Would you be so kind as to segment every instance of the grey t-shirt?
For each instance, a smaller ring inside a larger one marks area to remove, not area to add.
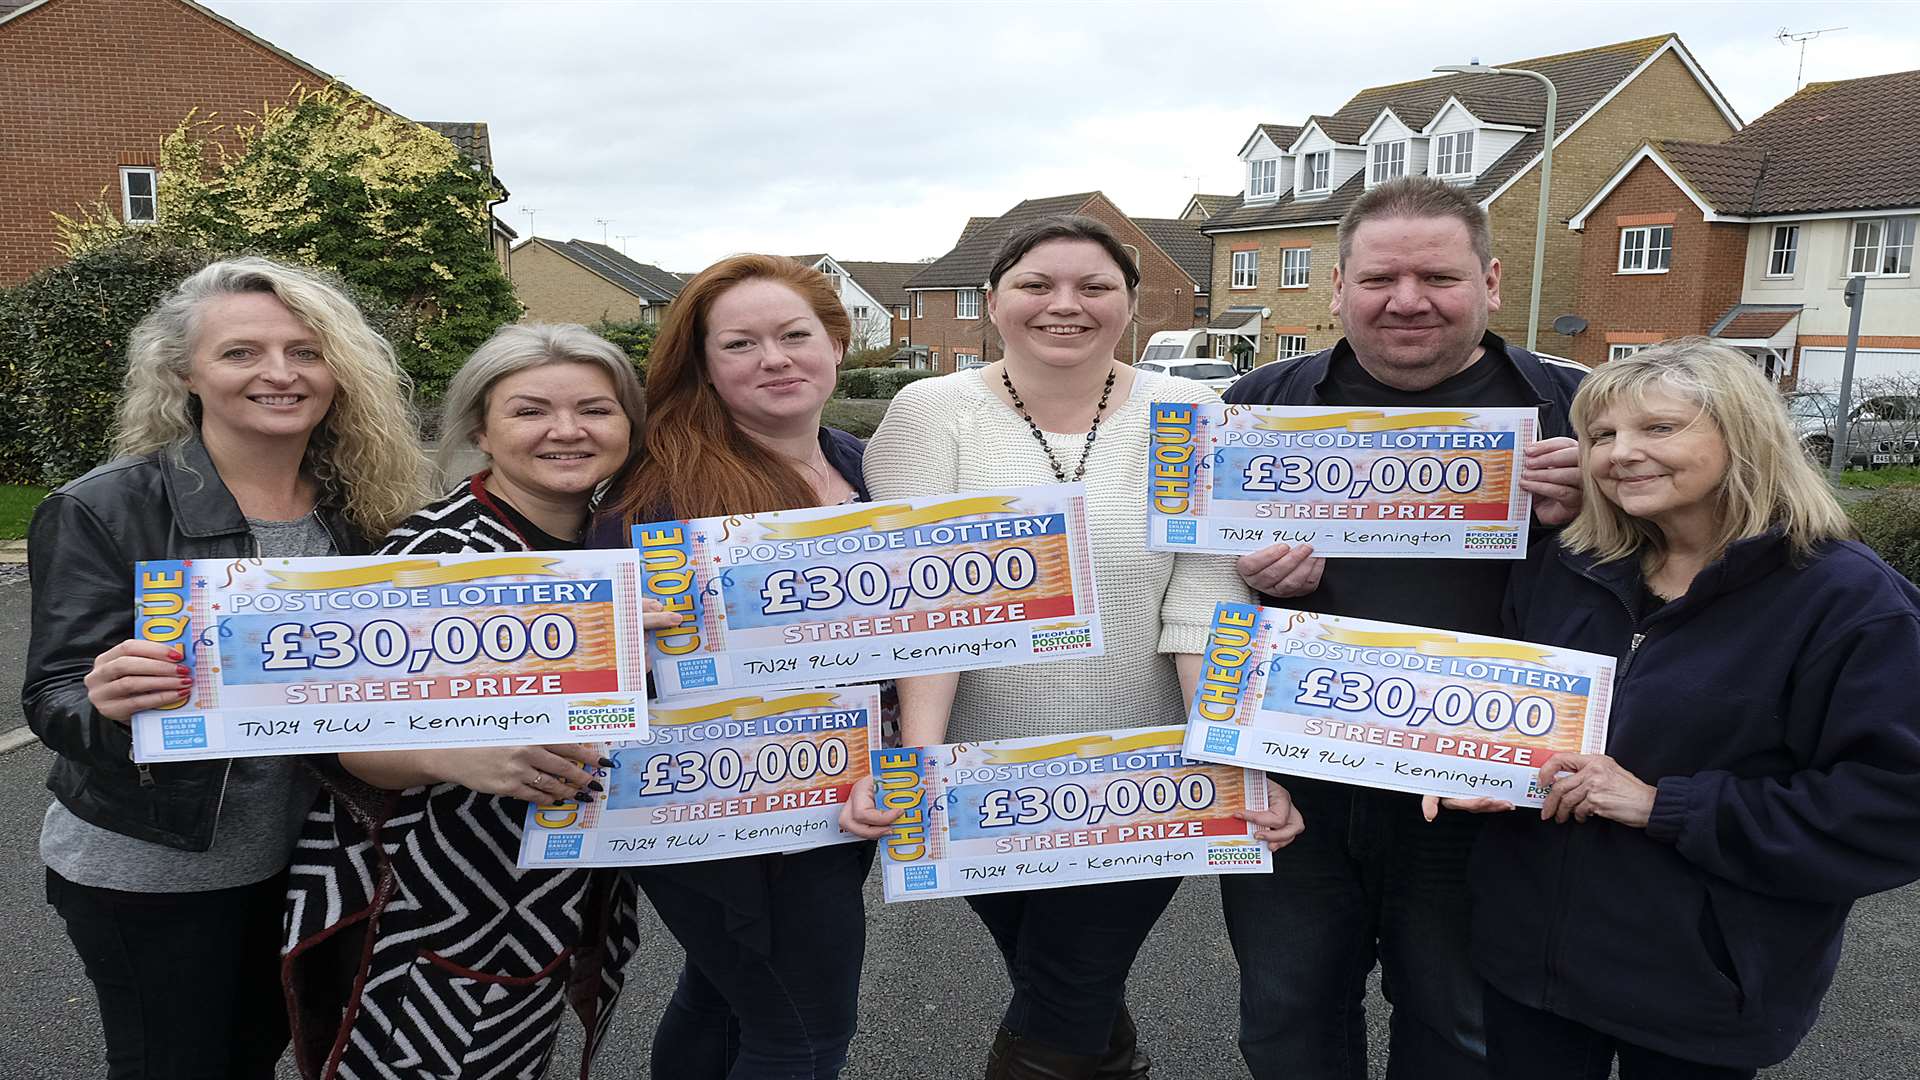
[[[285,868],[306,815],[318,792],[317,779],[295,757],[230,758],[209,851],[189,852],[129,837],[82,821],[56,800],[45,815],[39,846],[44,863],[67,880],[92,887],[141,892],[197,892],[254,884]],[[261,558],[317,557],[336,553],[331,538],[315,513],[292,522],[247,520]]]

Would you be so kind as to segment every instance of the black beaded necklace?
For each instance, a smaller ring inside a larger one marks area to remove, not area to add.
[[[1068,482],[1067,474],[1047,442],[1044,433],[1029,413],[1003,364],[1002,380],[1018,413],[1028,425],[1034,439],[1038,442],[1059,482]],[[1071,481],[1078,483],[1085,476],[1089,454],[1097,436],[1097,429],[1106,409],[1117,375],[1117,368],[1109,370],[1094,418],[1087,434],[1080,459]]]

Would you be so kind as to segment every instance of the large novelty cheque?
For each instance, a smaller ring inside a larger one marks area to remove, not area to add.
[[[685,862],[800,849],[859,840],[839,827],[838,814],[853,783],[868,774],[870,752],[880,745],[880,695],[878,686],[862,685],[767,696],[753,695],[687,699],[652,709],[649,740],[615,744],[609,754],[614,766],[599,770],[607,789],[597,802],[529,807],[518,865],[640,865]]]
[[[1153,459],[1149,496],[1149,547],[1166,550],[1239,553],[1278,543],[1312,545],[1317,556],[1519,559],[1525,555],[1532,498],[1518,484],[1523,448],[1535,438],[1536,410],[1528,408],[1453,410],[1158,403],[1152,405]]]
[[[716,690],[788,688],[1102,655],[1103,647],[1086,531],[1084,489],[1078,484],[977,491],[919,499],[635,525],[632,535],[641,560],[644,595],[685,616],[682,625],[649,635],[657,693],[663,698]]]
[[[193,679],[190,698],[176,707],[139,712],[133,719],[134,759],[141,762],[366,750],[591,742],[632,739],[646,734],[644,661],[634,551],[615,550],[541,553],[151,561],[136,566],[136,637],[181,648]]]
[[[887,902],[1153,877],[1269,872],[1272,858],[1250,824],[1232,816],[1238,811],[1267,809],[1267,790],[1261,773],[1191,760],[1180,753],[1184,729],[1175,726],[881,750],[872,759],[878,807],[903,812],[881,841],[884,894]]]
[[[1374,621],[1239,604],[1221,604],[1216,609],[1198,690],[1191,707],[1184,750],[1196,758],[1392,790],[1447,796],[1496,798],[1520,805],[1540,806],[1546,792],[1537,785],[1537,771],[1555,752],[1604,753],[1614,665],[1611,657],[1523,642]]]

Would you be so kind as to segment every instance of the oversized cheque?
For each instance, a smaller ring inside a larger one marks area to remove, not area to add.
[[[681,626],[652,635],[650,646],[658,693],[664,698],[719,690],[785,688],[1101,655],[1103,648],[1086,530],[1084,489],[1078,484],[984,490],[911,500],[655,523],[633,528],[645,595],[686,617]]]
[[[181,648],[193,678],[191,698],[177,707],[136,713],[133,723],[134,759],[141,762],[342,751],[623,740],[645,735],[645,677],[634,552],[614,551],[141,562],[135,570],[136,636]]]
[[[1150,548],[1237,554],[1277,543],[1312,545],[1319,556],[1518,559],[1525,556],[1532,498],[1518,484],[1523,448],[1534,440],[1537,412],[1531,408],[1435,409],[1228,405],[1155,402],[1152,407],[1153,467],[1148,499]]]
[[[1280,772],[1415,793],[1501,799],[1538,807],[1546,794],[1537,784],[1537,770],[1556,752],[1604,753],[1614,666],[1611,657],[1517,641],[1375,621],[1239,604],[1218,605],[1199,686],[1191,707],[1185,749],[1190,756]]]
[[[649,740],[616,744],[611,751],[612,768],[600,770],[607,789],[598,801],[529,807],[518,864],[523,868],[548,865],[643,865],[706,860],[766,852],[789,851],[858,840],[838,826],[838,814],[853,783],[868,774],[870,751],[880,746],[880,693],[876,685],[783,693],[686,699],[651,710]]]
[[[1265,872],[1271,869],[1270,852],[1233,813],[1267,808],[1266,782],[1259,773],[1187,759],[1180,751],[1183,729],[1175,726],[875,751],[873,768],[879,807],[904,812],[880,843],[884,891],[887,902],[1153,877]]]

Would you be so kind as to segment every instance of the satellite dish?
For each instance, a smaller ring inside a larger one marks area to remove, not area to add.
[[[1577,315],[1567,314],[1555,318],[1552,323],[1552,327],[1557,333],[1567,336],[1574,336],[1580,334],[1588,328],[1588,321]]]

